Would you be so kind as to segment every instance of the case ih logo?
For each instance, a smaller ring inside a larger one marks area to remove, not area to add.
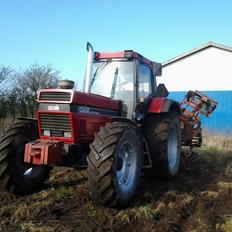
[[[80,106],[78,110],[78,112],[83,113],[95,114],[99,114],[101,113],[96,110],[96,109],[88,107],[82,106]]]
[[[79,108],[79,112],[84,113],[90,113],[90,108],[88,107],[80,106]]]

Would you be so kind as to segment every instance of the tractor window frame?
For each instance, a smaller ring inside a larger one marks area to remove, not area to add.
[[[111,59],[110,62],[118,62],[127,63],[131,63],[132,67],[132,73],[131,71],[132,79],[132,84],[133,88],[132,92],[133,92],[131,100],[131,106],[129,111],[128,109],[127,118],[132,119],[133,117],[133,113],[135,109],[136,101],[136,71],[137,73],[135,59],[121,59],[123,58],[118,59],[114,58],[116,59]],[[90,89],[90,93],[93,94],[94,94],[111,98],[109,95],[106,95],[95,92],[91,87]],[[94,61],[94,63],[99,63],[107,61],[105,60],[101,60],[97,61]],[[114,100],[119,100],[123,101],[123,100],[118,98],[114,98]],[[125,100],[124,102],[126,102]]]
[[[145,100],[149,98],[150,96],[154,96],[156,91],[156,84],[154,75],[152,71],[152,68],[150,66],[143,62],[139,60],[137,60],[137,64],[136,67],[137,65],[136,76],[136,99],[137,101],[140,96],[139,95],[140,90],[139,92],[139,83],[140,69],[141,65],[147,68],[148,70],[149,68],[150,74],[150,93],[145,98]]]

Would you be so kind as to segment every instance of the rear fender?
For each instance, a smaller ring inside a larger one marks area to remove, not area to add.
[[[180,116],[181,112],[180,103],[171,99],[160,97],[161,98],[156,98],[152,99],[150,105],[148,109],[148,113],[166,113],[170,111],[174,111],[178,113]]]
[[[137,127],[137,126],[136,122],[133,121],[127,118],[121,117],[113,117],[109,120],[112,122],[122,122],[130,124],[136,127]]]

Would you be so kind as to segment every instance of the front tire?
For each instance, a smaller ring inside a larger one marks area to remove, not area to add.
[[[16,194],[23,195],[33,193],[41,188],[45,180],[49,177],[49,173],[52,167],[44,166],[36,166],[29,164],[24,163],[24,154],[25,144],[38,138],[38,129],[37,122],[32,120],[27,120],[25,121],[19,121],[12,125],[6,132],[0,141],[0,187]]]
[[[145,173],[153,177],[157,177],[161,179],[172,179],[177,175],[180,168],[181,150],[181,135],[180,122],[176,113],[172,112],[155,116],[151,116],[148,118],[143,132],[148,144],[151,156],[152,164],[152,169],[145,170]]]
[[[126,206],[133,197],[140,180],[141,166],[141,145],[136,128],[127,123],[117,122],[107,123],[105,127],[102,128],[98,134],[96,134],[93,142],[90,147],[91,151],[87,158],[88,166],[87,170],[88,176],[88,185],[91,196],[95,202],[108,207],[118,207],[120,208]]]

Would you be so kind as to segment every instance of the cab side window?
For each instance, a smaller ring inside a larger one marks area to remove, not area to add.
[[[138,96],[139,98],[142,97],[145,99],[152,93],[151,86],[151,78],[152,72],[151,74],[151,69],[144,65],[140,63],[139,65],[138,74]]]

